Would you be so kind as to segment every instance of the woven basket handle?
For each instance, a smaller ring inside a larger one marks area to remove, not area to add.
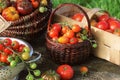
[[[90,34],[91,34],[91,27],[89,18],[87,14],[82,7],[79,6],[75,4],[69,3],[66,3],[59,5],[51,14],[48,21],[48,32],[50,30],[51,22],[54,15],[56,11],[64,6],[74,6],[78,8],[78,9],[82,11],[82,12],[85,16],[86,17],[82,19],[84,20],[87,20],[88,29]],[[82,20],[81,22],[83,22]],[[86,18],[87,19],[85,19],[85,18]]]
[[[11,24],[12,23],[8,22],[0,15],[0,34],[2,32],[10,26]]]
[[[89,17],[90,20],[96,13],[101,11],[108,14],[109,16],[110,14],[108,12],[99,8],[95,8],[91,9],[91,10],[87,12],[87,14]],[[99,13],[98,15],[101,15],[102,13],[101,14]]]

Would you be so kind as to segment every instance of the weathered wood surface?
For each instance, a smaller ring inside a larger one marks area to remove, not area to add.
[[[74,65],[72,66],[75,72],[74,76],[72,80],[120,80],[120,66],[118,66],[109,62],[105,60],[104,60],[94,57],[91,55],[91,57],[85,62],[78,65]],[[43,72],[50,69],[56,70],[56,69],[59,64],[55,64],[53,61],[51,61],[50,57],[49,57],[45,48],[45,37],[43,34],[42,36],[38,38],[35,42],[32,43],[32,45],[34,49],[34,50],[38,51],[42,53],[42,59],[41,57],[40,61],[37,62],[40,70]],[[87,66],[89,68],[89,72],[87,76],[86,77],[82,77],[79,71],[80,66],[83,66],[81,65]],[[19,74],[19,79],[17,80],[25,80],[26,72],[25,70],[23,71]]]

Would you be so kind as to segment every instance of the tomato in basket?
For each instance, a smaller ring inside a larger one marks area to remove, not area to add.
[[[84,14],[82,13],[77,13],[73,15],[72,18],[73,19],[77,21],[80,21],[81,22],[84,16]]]

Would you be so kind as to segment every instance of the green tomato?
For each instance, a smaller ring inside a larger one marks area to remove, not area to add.
[[[12,60],[10,63],[11,68],[12,67],[15,67],[17,64],[15,60]]]
[[[26,77],[26,80],[34,80],[34,76],[32,74],[28,74]]]
[[[46,7],[45,7],[39,7],[39,12],[43,13],[48,10],[47,9]]]
[[[33,69],[37,68],[37,64],[35,63],[30,63],[30,68]]]
[[[33,72],[35,76],[40,76],[41,73],[40,70],[36,69],[38,70],[34,70]]]
[[[18,63],[22,62],[19,56],[16,56],[15,59],[16,62]]]
[[[13,61],[13,57],[12,56],[8,56],[7,60],[10,62]]]
[[[30,52],[30,48],[26,46],[23,48],[24,52]]]
[[[29,60],[30,59],[30,55],[29,52],[23,52],[21,55],[22,59],[25,60]]]
[[[91,46],[94,48],[98,47],[97,46],[97,44],[95,43]]]

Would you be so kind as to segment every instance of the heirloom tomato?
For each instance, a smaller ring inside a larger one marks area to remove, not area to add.
[[[15,7],[8,7],[4,9],[2,13],[2,17],[3,17],[8,21],[14,21],[19,19],[19,14]]]
[[[11,49],[6,47],[4,50],[4,54],[5,53],[9,55],[13,54],[12,50]]]
[[[33,7],[31,2],[28,0],[18,0],[16,4],[17,4],[17,8],[18,12],[22,15],[26,15],[31,13],[33,11]]]
[[[7,38],[3,40],[3,44],[6,46],[10,46],[12,44],[12,40],[8,38]]]
[[[65,36],[62,36],[58,38],[58,42],[64,44],[68,43],[69,42],[69,38]]]
[[[70,65],[66,64],[63,64],[59,66],[58,67],[56,71],[60,76],[62,79],[63,80],[71,80],[74,74],[74,70],[73,69]]]

